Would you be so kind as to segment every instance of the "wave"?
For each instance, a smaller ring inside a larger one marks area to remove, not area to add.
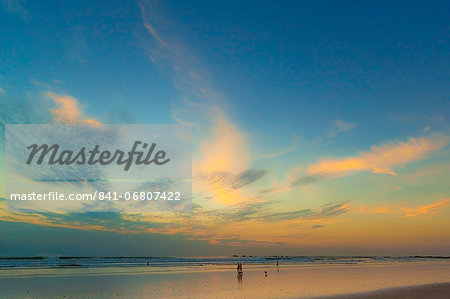
[[[277,263],[286,265],[329,264],[356,264],[379,263],[405,262],[441,259],[450,259],[448,256],[405,256],[401,257],[381,256],[272,256],[234,255],[231,257],[131,257],[124,256],[114,257],[101,257],[64,256],[48,257],[43,256],[23,257],[0,257],[0,269],[35,268],[86,268],[109,267],[139,267],[143,266],[160,267],[206,266],[207,265],[233,265],[239,262],[249,265],[268,264],[275,264]]]

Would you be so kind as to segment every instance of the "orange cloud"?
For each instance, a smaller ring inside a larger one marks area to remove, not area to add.
[[[449,139],[447,136],[436,136],[433,138],[411,138],[406,142],[401,142],[394,144],[389,144],[379,147],[373,146],[369,152],[363,152],[356,156],[337,160],[335,159],[326,158],[315,164],[310,165],[307,170],[307,174],[311,176],[320,175],[343,175],[363,171],[370,171],[374,173],[381,173],[394,175],[396,174],[391,168],[396,166],[400,166],[420,159],[424,157],[429,153],[440,149],[448,143]]]
[[[428,214],[434,214],[443,209],[449,206],[450,206],[450,198],[446,198],[430,204],[421,206],[414,208],[409,208],[405,207],[401,210],[405,212],[407,217],[414,217],[419,215]]]
[[[202,144],[200,149],[202,160],[194,166],[194,170],[202,172],[226,172],[237,173],[246,170],[249,164],[250,155],[244,135],[233,124],[232,125],[222,112],[218,112],[215,126],[212,131],[212,135],[210,139]]]
[[[445,198],[440,200],[439,200],[430,204],[414,207],[410,207],[402,206],[398,204],[389,206],[379,206],[369,207],[362,205],[354,209],[355,212],[369,214],[385,214],[390,213],[397,214],[401,214],[407,217],[413,217],[426,214],[436,214],[443,209],[450,206],[450,198]]]
[[[248,199],[240,188],[232,189],[223,180],[229,177],[233,177],[247,170],[250,162],[250,153],[243,133],[238,130],[228,119],[224,113],[220,110],[216,110],[215,124],[211,132],[211,137],[205,141],[200,146],[200,157],[197,161],[193,163],[193,169],[194,175],[197,179],[193,185],[194,190],[203,194],[218,203],[229,205],[245,201]]]
[[[101,123],[96,120],[88,118],[83,117],[82,112],[80,111],[77,99],[67,95],[62,95],[51,92],[46,92],[45,96],[52,99],[60,108],[54,109],[49,109],[54,118],[54,122],[58,123],[79,124],[98,125]]]
[[[391,208],[387,206],[367,207],[363,205],[362,205],[357,208],[354,210],[361,213],[376,214],[384,214],[391,213],[393,212],[392,208]]]

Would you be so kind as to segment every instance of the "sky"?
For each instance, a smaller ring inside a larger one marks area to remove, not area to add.
[[[62,123],[79,124],[181,124],[193,128],[193,209],[188,212],[130,213],[11,213],[6,211],[4,199],[0,201],[0,256],[63,255],[191,256],[249,254],[284,255],[448,255],[450,251],[450,132],[449,5],[447,1],[242,1],[47,1],[0,0],[0,128],[2,135],[0,154],[0,178],[4,183],[4,125],[20,123],[35,124]],[[0,184],[0,198],[5,196],[5,186]]]

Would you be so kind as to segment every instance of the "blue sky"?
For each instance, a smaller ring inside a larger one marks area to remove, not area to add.
[[[190,229],[177,231],[182,242],[213,240],[208,246],[232,247],[240,243],[275,251],[284,238],[291,238],[288,243],[293,253],[300,248],[343,248],[348,236],[352,246],[360,246],[350,225],[357,226],[359,217],[373,208],[379,211],[409,211],[436,204],[440,212],[425,220],[429,230],[448,215],[449,187],[445,180],[450,158],[448,144],[450,108],[449,27],[447,1],[287,1],[283,2],[265,1],[117,1],[110,3],[99,1],[35,1],[1,0],[0,13],[0,123],[52,123],[50,110],[58,106],[48,92],[76,101],[81,120],[92,119],[104,123],[180,123],[192,126],[194,134],[194,160],[201,174],[214,170],[237,179],[237,174],[252,169],[264,170],[264,174],[236,194],[225,194],[231,201],[206,202],[205,198],[217,196],[217,188],[200,186],[198,204],[203,208],[213,210],[245,209],[254,211],[254,204],[268,205],[271,217],[265,209],[249,220],[263,231],[267,224],[258,222],[262,214],[273,220],[277,213],[290,213],[278,225],[288,233],[271,245],[274,234],[239,235],[223,232],[215,236],[206,236],[203,230]],[[300,210],[309,208],[319,215],[328,203],[341,203],[343,219],[324,223],[331,231],[310,229],[316,224],[291,217]],[[393,223],[402,224],[401,233],[416,225],[392,212]],[[43,222],[42,226],[73,227],[73,217],[64,220]],[[217,156],[238,157],[238,165],[220,165]],[[380,245],[380,250],[405,250],[405,243]],[[435,253],[450,246],[437,240],[449,234],[442,231],[436,239]],[[2,215],[4,221],[35,222],[21,216]],[[341,234],[343,244],[326,243],[326,236]],[[204,219],[209,230],[212,219],[194,213],[191,219]],[[269,198],[258,198],[265,189],[278,190]],[[410,250],[422,250],[419,244],[425,236],[419,235]],[[380,221],[378,213],[373,218],[364,227]],[[312,236],[298,243],[294,236]],[[346,168],[356,160],[364,164]]]
[[[315,136],[321,131],[326,131],[334,119],[341,119],[360,123],[370,135],[378,135],[372,127],[389,126],[398,114],[416,118],[418,113],[438,117],[446,111],[440,108],[447,103],[448,79],[448,21],[446,17],[448,6],[445,2],[371,3],[339,2],[300,3],[296,1],[275,5],[270,2],[262,2],[256,7],[251,3],[192,2],[155,5],[161,15],[168,15],[160,27],[194,60],[191,67],[207,73],[214,88],[225,95],[239,123],[249,128],[266,129],[273,135],[297,134]],[[97,115],[105,114],[105,105],[124,105],[141,122],[173,122],[168,112],[181,93],[173,88],[170,71],[158,69],[149,59],[152,41],[142,24],[142,11],[136,3],[126,1],[109,7],[99,2],[44,2],[24,2],[20,11],[2,11],[2,77],[5,85],[18,92],[29,89],[30,81],[50,84],[86,102],[86,112]],[[396,127],[386,130],[395,137],[412,129]],[[426,125],[425,120],[416,125]]]

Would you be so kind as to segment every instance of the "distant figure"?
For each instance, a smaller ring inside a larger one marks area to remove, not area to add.
[[[147,262],[147,266],[149,266],[149,262]]]
[[[267,276],[267,271],[264,271],[265,275],[266,278]]]
[[[277,260],[276,266],[277,264],[277,268],[279,266],[279,262]]]
[[[238,275],[242,276],[243,273],[242,268],[242,264],[240,263],[237,264],[237,269]]]

